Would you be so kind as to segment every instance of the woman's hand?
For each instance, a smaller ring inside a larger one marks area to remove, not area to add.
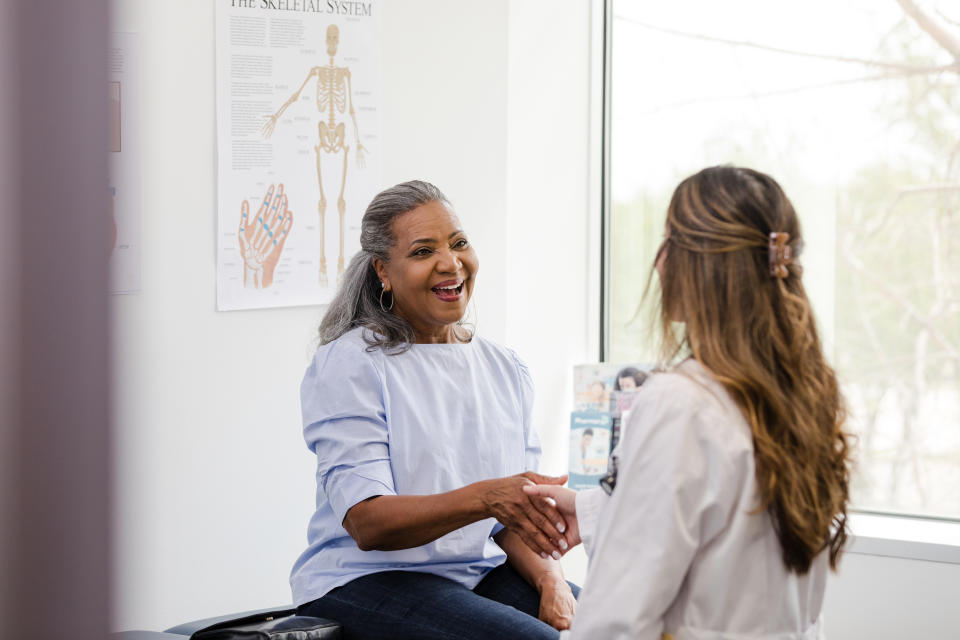
[[[241,204],[241,218],[238,230],[240,253],[244,263],[243,274],[244,287],[260,289],[268,287],[272,284],[276,267],[293,223],[293,213],[287,209],[288,201],[284,191],[284,186],[280,183],[275,193],[273,184],[270,186],[255,217],[250,217],[250,207],[246,199]]]
[[[545,622],[558,630],[565,630],[570,628],[576,609],[576,600],[569,586],[561,576],[549,576],[537,585],[540,597],[539,619]]]
[[[552,502],[556,509],[563,518],[566,525],[566,540],[571,547],[581,543],[581,539],[576,514],[576,492],[570,489],[552,484],[539,484],[524,485],[523,490],[527,495]]]
[[[566,481],[566,476],[556,477],[543,476],[532,472],[528,472],[514,476],[481,482],[481,499],[487,513],[509,529],[515,532],[530,548],[542,557],[552,557],[558,560],[572,544],[563,535],[567,528],[565,521],[552,502],[535,494],[528,495],[524,491],[524,487],[560,485]]]
[[[518,574],[540,594],[538,618],[559,630],[569,629],[576,607],[576,602],[569,585],[564,578],[561,566],[556,560],[539,558],[527,545],[516,532],[510,529],[503,529],[493,538],[507,555],[507,561]]]

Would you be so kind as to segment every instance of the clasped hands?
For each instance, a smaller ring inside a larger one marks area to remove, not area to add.
[[[507,528],[516,533],[524,543],[543,558],[553,557],[558,560],[571,548],[581,542],[575,512],[575,492],[561,486],[566,480],[566,476],[550,477],[531,472],[526,472],[518,475],[487,481],[483,497],[485,509]]]

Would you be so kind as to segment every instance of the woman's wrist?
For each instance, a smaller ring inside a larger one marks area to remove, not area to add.
[[[560,588],[569,590],[569,586],[558,567],[555,569],[550,569],[546,570],[536,577],[534,585],[538,593],[542,595],[545,591]]]
[[[484,480],[467,485],[464,489],[467,493],[467,501],[471,513],[475,514],[479,520],[495,516],[487,499],[487,496],[491,480]]]

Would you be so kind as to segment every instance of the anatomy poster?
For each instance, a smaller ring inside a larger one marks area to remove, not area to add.
[[[140,290],[140,215],[139,69],[139,35],[134,33],[113,33],[111,37],[109,56],[109,80],[107,88],[110,108],[108,148],[109,154],[109,203],[106,228],[109,235],[111,280],[110,293],[134,293]]]
[[[216,0],[216,77],[218,172],[218,238],[217,297],[219,310],[322,304],[331,300],[348,260],[359,250],[360,221],[367,205],[380,188],[380,1],[308,0]]]

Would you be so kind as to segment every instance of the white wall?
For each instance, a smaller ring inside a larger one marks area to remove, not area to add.
[[[828,581],[824,612],[825,628],[829,638],[846,639],[896,640],[908,638],[960,639],[960,565],[956,564],[851,553],[842,558],[838,573]]]
[[[507,192],[507,217],[505,239],[508,250],[506,304],[508,311],[507,342],[527,362],[536,385],[534,421],[543,442],[542,472],[559,475],[567,471],[569,412],[573,404],[573,366],[598,359],[596,331],[599,267],[589,243],[599,237],[599,199],[592,197],[596,186],[590,179],[594,163],[591,154],[597,147],[593,124],[599,115],[595,101],[591,100],[592,72],[598,62],[591,38],[594,17],[589,0],[567,0],[562,3],[540,0],[514,0],[510,3]],[[578,547],[565,556],[563,564],[566,577],[582,585],[586,570],[586,555]]]
[[[561,3],[538,0],[512,0],[509,15],[509,73],[507,187],[507,216],[504,239],[508,250],[506,302],[508,315],[507,342],[527,363],[538,386],[533,418],[544,443],[543,471],[560,474],[567,469],[567,435],[573,396],[572,366],[597,359],[598,353],[591,332],[597,306],[589,304],[592,280],[588,240],[599,221],[599,202],[591,202],[589,177],[591,166],[590,112],[591,12],[588,0],[569,0]]]

